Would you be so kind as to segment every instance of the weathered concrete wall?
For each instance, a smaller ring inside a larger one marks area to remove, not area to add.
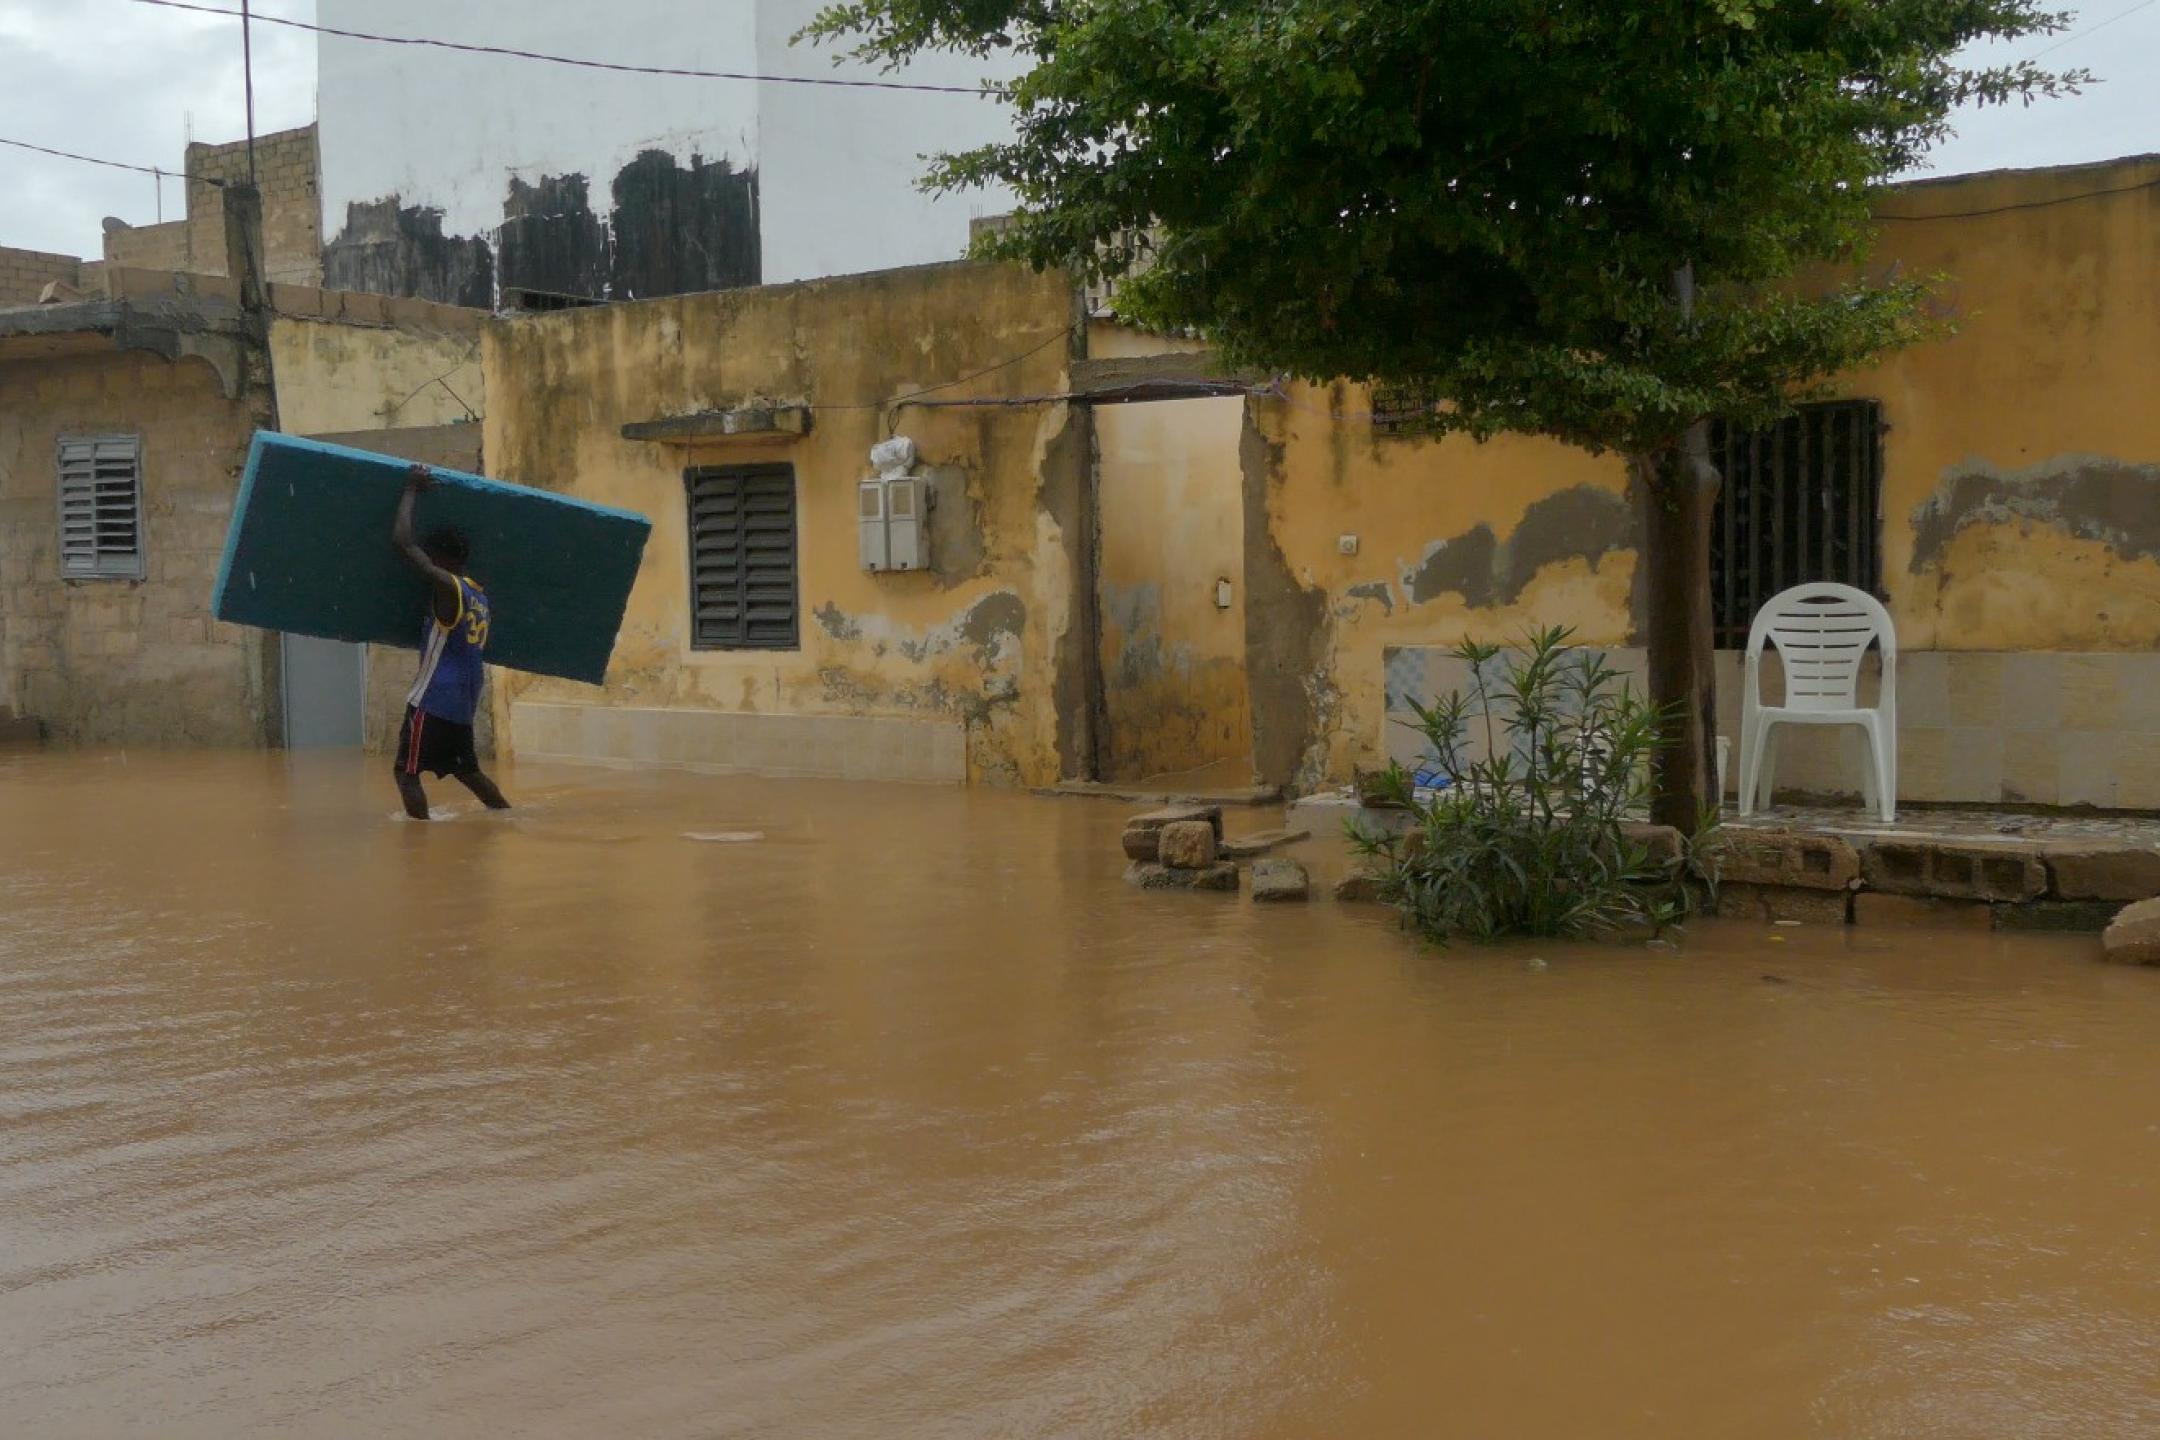
[[[5,609],[0,618],[0,667],[17,708],[42,723],[49,740],[64,743],[253,745],[261,743],[264,715],[260,646],[248,632],[212,621],[207,607],[252,424],[246,400],[227,399],[217,372],[201,359],[171,361],[139,351],[104,352],[0,363],[0,577],[5,577]],[[56,444],[61,435],[128,432],[141,436],[146,579],[62,581],[58,567]]]
[[[82,284],[82,262],[78,257],[47,252],[0,247],[0,306],[36,303],[45,286],[55,280],[74,287]]]
[[[311,435],[475,422],[486,408],[480,353],[483,312],[400,301],[397,323],[354,323],[335,319],[291,318],[324,305],[304,299],[310,293],[279,286],[275,295],[282,313],[271,325],[271,350],[279,387],[281,424],[288,433]],[[339,296],[315,292],[336,309]]]
[[[188,146],[184,162],[186,177],[186,217],[156,225],[119,228],[105,234],[103,258],[107,264],[142,269],[222,275],[227,273],[221,182],[244,183],[250,174],[245,140],[216,145],[197,142]],[[321,283],[322,214],[315,125],[259,136],[255,148],[255,179],[263,197],[264,273],[271,281],[311,286]]]
[[[1102,406],[1095,417],[1100,528],[1099,608],[1106,724],[1101,779],[1135,780],[1218,765],[1250,766],[1252,741],[1246,674],[1244,510],[1239,453],[1245,406],[1239,398]],[[1088,356],[1094,361],[1161,352],[1158,341],[1111,325],[1091,325]],[[1218,604],[1218,581],[1229,582],[1229,605]]]
[[[488,400],[484,445],[494,474],[644,512],[655,524],[604,689],[506,674],[496,688],[498,727],[517,700],[651,712],[706,711],[797,717],[809,744],[820,716],[924,717],[964,727],[969,776],[1008,783],[1046,783],[1071,772],[1084,743],[1085,706],[1065,704],[1084,665],[1079,524],[1088,456],[1085,420],[1062,404],[987,408],[899,408],[891,423],[915,440],[939,498],[932,569],[874,576],[859,568],[856,493],[870,446],[887,435],[887,402],[1025,356],[990,375],[940,391],[937,398],[1058,393],[1066,382],[1073,299],[1062,277],[956,265],[514,318],[490,327],[484,354]],[[801,644],[794,651],[692,651],[685,467],[784,461],[796,470]],[[675,445],[623,439],[622,425],[742,405],[752,400],[814,407],[809,433]],[[674,763],[725,763],[726,755],[688,753],[672,741]]]
[[[1909,186],[1890,201],[1879,263],[1900,263],[1907,273],[1946,273],[1962,331],[1950,341],[1921,347],[1847,383],[1851,393],[1880,396],[1888,423],[1883,562],[1888,602],[1909,647],[1966,650],[2149,651],[2160,647],[2160,414],[2152,402],[2160,325],[2160,157],[2105,165],[1967,178]]]
[[[1250,431],[1243,455],[1248,511],[1247,582],[1250,589],[1254,722],[1264,758],[1263,779],[1306,787],[1373,762],[1382,739],[1384,648],[1444,638],[1509,639],[1538,624],[1569,624],[1586,643],[1614,644],[1626,640],[1635,574],[1634,525],[1623,466],[1557,444],[1509,436],[1486,444],[1383,438],[1363,416],[1370,403],[1361,387],[1291,387],[1287,401],[1251,400]]]
[[[2160,649],[2160,417],[2149,396],[2160,340],[2160,159],[2062,170],[1972,177],[1908,186],[1889,199],[1874,266],[1947,275],[1960,332],[1838,382],[1837,395],[1879,399],[1884,409],[1883,589],[1905,651],[2148,653]],[[1623,465],[1539,440],[1403,440],[1376,433],[1361,386],[1292,387],[1286,401],[1253,400],[1246,455],[1252,710],[1263,777],[1306,785],[1341,779],[1384,754],[1383,650],[1391,646],[1516,638],[1530,625],[1571,624],[1586,643],[1623,644],[1633,631],[1634,522]],[[1955,732],[1990,732],[1990,753],[2002,754],[2012,726],[2006,700],[1937,722],[1954,779]],[[1780,769],[1799,785],[1834,774],[1827,763]]]

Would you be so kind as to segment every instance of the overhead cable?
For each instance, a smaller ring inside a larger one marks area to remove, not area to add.
[[[823,76],[794,76],[633,64],[531,51],[512,47],[412,36],[394,36],[329,26],[283,17],[253,14],[253,23],[278,25],[315,34],[376,43],[422,47],[637,75],[840,88],[916,92],[1002,98],[1004,91],[990,86],[939,85],[893,80],[877,80]],[[132,3],[165,9],[242,19],[241,11],[184,0],[128,0]]]

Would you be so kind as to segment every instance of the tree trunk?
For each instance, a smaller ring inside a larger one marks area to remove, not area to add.
[[[1692,426],[1678,446],[1632,458],[1644,515],[1645,619],[1649,699],[1667,713],[1666,744],[1655,757],[1652,819],[1691,834],[1721,800],[1715,773],[1716,703],[1710,576],[1710,539],[1719,478],[1708,456],[1708,424]]]

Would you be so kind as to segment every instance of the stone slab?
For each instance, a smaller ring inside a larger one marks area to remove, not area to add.
[[[1253,867],[1251,898],[1256,903],[1303,902],[1309,897],[1310,879],[1304,867],[1296,861],[1281,857],[1260,859]]]
[[[1193,821],[1203,821],[1210,824],[1219,843],[1223,835],[1222,806],[1215,804],[1181,804],[1167,806],[1133,816],[1126,821],[1128,831],[1137,828],[1159,830],[1171,824]]]
[[[1285,845],[1309,839],[1311,834],[1309,829],[1300,827],[1265,830],[1226,838],[1220,845],[1220,852],[1225,858],[1240,859],[1253,858]]]
[[[2061,899],[2132,902],[2160,896],[2160,850],[2128,847],[2098,847],[2074,850],[2051,850],[2045,857],[2051,880],[2050,893]]]

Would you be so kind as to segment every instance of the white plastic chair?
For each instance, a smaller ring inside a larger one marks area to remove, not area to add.
[[[1863,775],[1863,791],[1867,804],[1886,824],[1896,818],[1895,633],[1885,607],[1863,591],[1835,583],[1811,583],[1789,589],[1772,598],[1753,620],[1745,659],[1739,812],[1743,817],[1772,802],[1775,727],[1785,724],[1857,726],[1865,733],[1869,753]],[[1777,648],[1785,679],[1785,704],[1773,707],[1760,703],[1760,661],[1767,641]],[[1859,707],[1857,697],[1861,660],[1872,643],[1881,648],[1881,692],[1876,708]]]

